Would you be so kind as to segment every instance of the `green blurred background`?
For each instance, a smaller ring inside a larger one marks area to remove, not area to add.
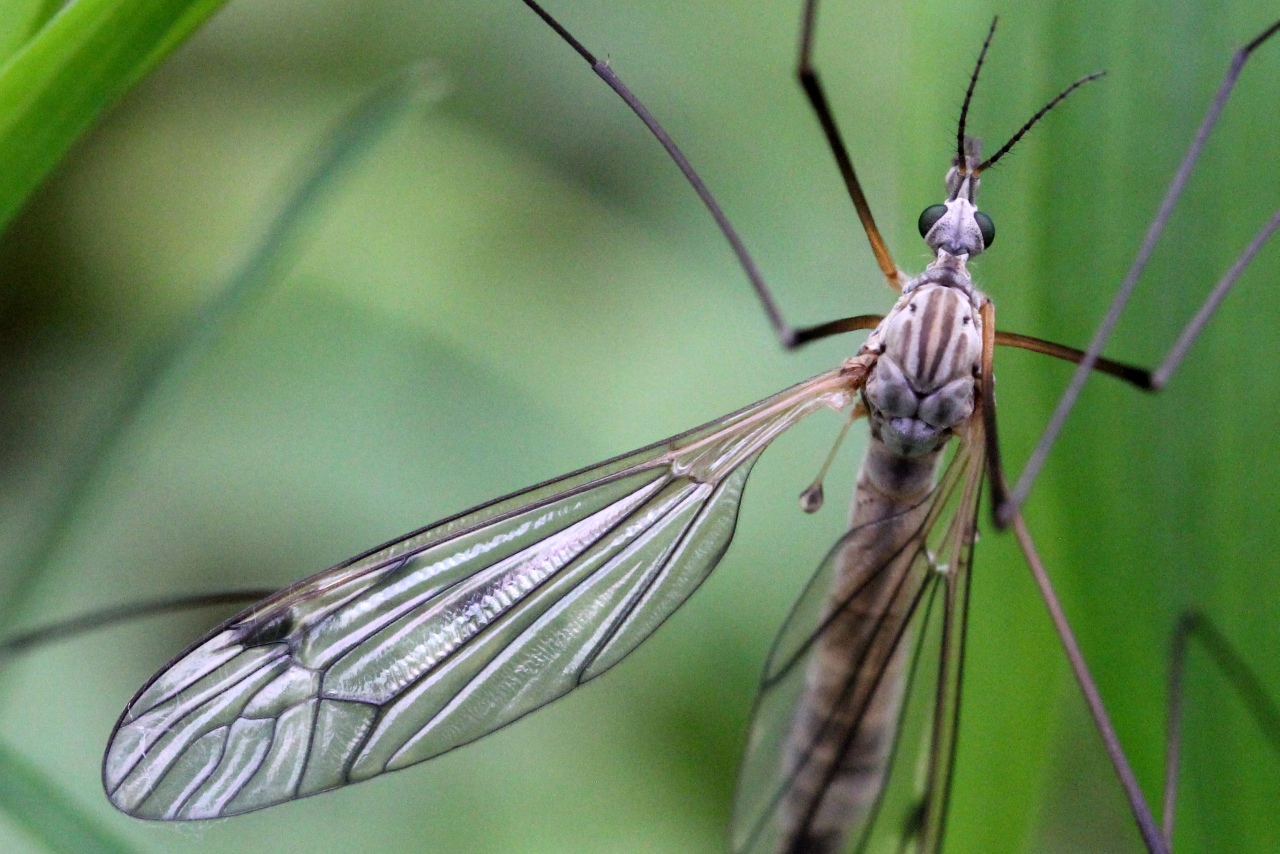
[[[1,538],[15,565],[40,549],[40,522],[54,514],[74,462],[144,356],[218,290],[257,241],[324,130],[389,76],[426,61],[422,101],[336,181],[284,276],[230,319],[226,333],[151,399],[108,460],[33,584],[0,570],[10,632],[141,597],[285,584],[437,517],[704,422],[831,366],[858,346],[854,336],[782,354],[721,237],[657,145],[582,61],[519,3],[236,0],[107,116],[35,197],[0,245]],[[155,619],[39,651],[0,673],[0,743],[60,785],[87,816],[140,851],[719,852],[756,676],[789,603],[840,531],[863,437],[856,429],[828,483],[828,509],[809,518],[796,505],[840,424],[833,415],[814,418],[778,441],[753,474],[734,546],[706,587],[623,667],[574,696],[466,750],[356,787],[244,817],[192,826],[147,825],[114,813],[98,788],[99,755],[118,712],[145,678],[223,615]],[[997,145],[1068,81],[1102,67],[1110,76],[1071,98],[984,179],[983,201],[1000,239],[974,267],[1005,328],[1083,346],[1124,270],[1234,50],[1280,13],[1258,2],[830,3],[822,9],[818,60],[869,197],[899,264],[914,272],[928,260],[914,229],[919,210],[938,199],[964,86],[991,14],[1004,14],[973,108],[971,130]],[[1280,502],[1275,359],[1279,246],[1261,254],[1165,396],[1148,398],[1103,378],[1089,385],[1027,511],[1142,784],[1154,798],[1161,782],[1165,648],[1179,610],[1200,603],[1280,694]],[[797,324],[884,310],[891,304],[792,73],[799,2],[555,2],[549,8],[632,85],[703,172]],[[949,852],[1141,851],[1137,835],[1012,539],[988,533],[979,546]],[[1109,354],[1150,364],[1280,199],[1280,42],[1250,66]],[[1280,762],[1202,655],[1193,659],[1177,852],[1280,850]],[[1001,426],[1008,461],[1019,470],[1070,369],[1024,352],[999,354]],[[0,851],[48,851],[0,812]]]

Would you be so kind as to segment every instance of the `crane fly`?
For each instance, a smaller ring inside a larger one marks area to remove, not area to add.
[[[637,112],[685,171],[736,249],[783,344],[794,346],[844,331],[871,329],[867,342],[834,369],[679,436],[491,502],[407,535],[287,588],[232,618],[170,663],[138,692],[120,717],[104,758],[103,779],[110,800],[125,813],[148,819],[185,820],[237,815],[347,785],[439,755],[516,720],[609,669],[652,633],[706,578],[730,545],[742,493],[752,466],[774,438],[812,413],[830,408],[867,421],[872,442],[860,471],[850,530],[832,549],[784,624],[767,660],[736,802],[731,840],[735,852],[821,852],[868,844],[872,831],[893,837],[900,850],[938,851],[942,843],[958,721],[969,576],[984,480],[989,476],[994,511],[1015,528],[1034,568],[1039,564],[1017,509],[1029,486],[1025,475],[1010,497],[1005,491],[996,438],[993,357],[998,343],[1077,361],[1081,378],[1095,368],[1139,385],[1159,387],[1185,351],[1182,342],[1156,376],[1099,357],[1109,325],[1086,352],[996,331],[994,305],[974,284],[966,264],[994,242],[994,222],[976,206],[981,175],[1051,108],[1096,74],[1082,78],[1060,93],[987,160],[964,124],[994,23],[969,81],[943,201],[924,210],[918,225],[933,260],[919,277],[902,275],[881,239],[809,59],[817,4],[805,6],[800,73],[887,281],[902,293],[885,317],[857,317],[800,330],[787,327],[737,236],[683,157],[621,81],[531,0],[526,0]],[[906,768],[910,742],[924,740],[919,790],[892,810],[886,792]],[[1149,851],[1166,852],[1169,844],[1130,785],[1127,762],[1113,754]],[[1211,309],[1278,224],[1279,214],[1266,225],[1206,306]],[[928,689],[930,711],[922,733],[903,732],[911,695]],[[1109,749],[1119,748],[1089,678],[1080,677]],[[1220,110],[1242,57],[1213,104]],[[1277,29],[1273,25],[1242,52],[1244,58]],[[1075,667],[1079,656],[1067,628],[1063,636]],[[816,489],[805,492],[809,505],[821,503]],[[1190,327],[1187,344],[1208,317]]]

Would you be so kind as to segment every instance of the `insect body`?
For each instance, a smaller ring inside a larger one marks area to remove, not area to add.
[[[851,830],[866,831],[884,789],[904,695],[904,663],[912,644],[903,640],[923,629],[913,617],[932,585],[944,577],[949,597],[966,594],[977,497],[983,473],[980,419],[974,422],[975,402],[983,396],[984,315],[991,316],[989,299],[973,286],[965,262],[984,251],[984,239],[976,226],[977,146],[971,140],[965,162],[957,161],[947,176],[948,201],[921,231],[937,258],[923,274],[904,285],[902,297],[865,343],[859,358],[873,358],[862,393],[872,438],[856,487],[851,530],[827,559],[833,577],[805,594],[825,594],[818,626],[795,626],[802,640],[799,649],[775,648],[769,663],[741,784],[735,820],[735,851],[839,851]],[[952,492],[962,481],[965,494],[944,538],[951,560],[942,574],[928,555],[928,541]],[[941,490],[934,484],[942,452],[955,432],[963,445]],[[949,747],[938,745],[937,761],[926,789],[944,791]],[[777,726],[776,704],[787,731],[780,750],[764,729]],[[943,803],[938,799],[927,806],[940,833]],[[954,701],[937,705],[935,719],[945,722]],[[804,680],[795,700],[785,683]]]
[[[783,763],[786,777],[794,776],[783,806],[780,850],[837,850],[849,827],[864,826],[883,786],[902,695],[902,629],[916,605],[915,591],[898,576],[918,565],[918,533],[928,530],[929,499],[943,447],[955,429],[971,418],[981,379],[982,328],[980,310],[987,297],[972,287],[965,261],[983,251],[982,238],[972,227],[977,176],[955,167],[948,176],[948,211],[925,236],[939,256],[924,274],[906,285],[902,298],[863,348],[878,355],[863,391],[871,426],[871,441],[855,491],[851,538],[840,549],[825,627],[813,651],[804,695],[796,714]],[[972,531],[957,531],[959,549],[968,550]],[[971,429],[964,440],[976,439]]]
[[[830,408],[868,418],[872,441],[858,481],[851,529],[832,550],[788,618],[767,661],[735,807],[731,843],[737,852],[831,852],[883,830],[897,847],[936,853],[942,844],[957,728],[969,576],[984,474],[991,470],[995,504],[1014,519],[1033,568],[1039,565],[1014,506],[1004,501],[995,434],[993,354],[996,343],[1015,344],[1148,384],[1146,373],[1056,345],[996,332],[994,306],[971,280],[966,264],[994,241],[994,225],[976,206],[979,177],[1051,107],[1095,74],[1079,80],[1041,110],[992,157],[980,162],[978,143],[964,134],[965,100],[945,202],[925,209],[919,228],[934,258],[921,276],[905,281],[881,241],[808,59],[814,3],[807,5],[800,72],[886,278],[903,293],[886,318],[853,318],[803,330],[787,327],[731,227],[680,153],[616,76],[535,4],[526,0],[640,115],[691,180],[736,249],[784,343],[794,345],[842,331],[874,328],[865,345],[838,367],[688,433],[511,495],[421,529],[286,589],[228,621],[173,661],[136,694],[118,721],[103,763],[107,796],[123,811],[143,818],[177,820],[237,815],[347,785],[439,755],[505,725],[606,671],[652,633],[703,581],[730,545],[743,488],[754,463],[774,438],[811,413]],[[1080,676],[1150,852],[1167,852],[1128,769],[1090,680]],[[890,811],[886,794],[904,770],[898,752],[907,741],[923,742],[924,771],[912,796]],[[923,734],[901,732],[920,660],[937,672]],[[1080,656],[1068,631],[1060,628],[1074,667]]]
[[[904,292],[858,353],[840,367],[698,430],[445,520],[298,584],[238,616],[174,661],[135,697],[121,718],[104,761],[104,786],[117,807],[138,817],[173,820],[234,815],[331,789],[423,761],[480,737],[604,672],[643,640],[695,589],[728,547],[743,486],[756,458],[778,434],[820,407],[866,409],[873,439],[858,485],[852,531],[832,554],[838,580],[826,616],[802,643],[809,683],[782,753],[748,757],[744,780],[760,775],[754,764],[775,768],[764,790],[780,792],[753,806],[753,787],[744,785],[739,826],[745,851],[777,836],[778,851],[833,850],[853,824],[865,825],[885,780],[901,685],[902,641],[925,591],[940,575],[928,557],[928,539],[958,487],[962,494],[943,541],[950,554],[947,585],[964,588],[983,468],[981,405],[994,337],[990,301],[972,285],[965,263],[986,245],[974,204],[979,179],[976,142],[947,174],[948,201],[923,234],[938,258]],[[964,443],[941,490],[934,487],[935,472],[947,441],[958,431]],[[939,776],[928,789],[943,792],[953,738],[935,753]],[[943,799],[930,802],[940,834]],[[952,715],[951,702],[938,705],[937,715]]]

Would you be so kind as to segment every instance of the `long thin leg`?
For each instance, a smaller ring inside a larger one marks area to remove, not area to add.
[[[751,283],[777,337],[784,348],[793,349],[814,338],[802,336],[805,330],[797,330],[786,321],[759,269],[743,242],[721,207],[681,150],[643,104],[611,69],[607,63],[598,59],[534,0],[524,0],[525,4],[549,26],[587,62],[595,73],[627,104],[664,148],[704,204],[728,242]]]
[[[889,286],[896,291],[901,291],[903,284],[903,274],[894,261],[880,233],[829,105],[821,81],[812,61],[812,53],[817,11],[817,0],[806,0],[802,18],[797,77],[816,114],[850,197],[854,205],[878,264]]]
[[[239,591],[184,596],[101,609],[75,618],[41,627],[15,635],[0,641],[0,667],[10,659],[26,653],[38,647],[70,638],[99,629],[152,616],[226,605],[246,605],[262,600],[275,593],[276,589],[252,589]]]
[[[995,335],[995,344],[1001,346],[1010,346],[1053,357],[1078,364],[1084,361],[1087,354],[1083,351],[1038,338],[996,330]],[[1154,390],[1151,372],[1139,367],[1105,358],[1098,357],[1092,366],[1094,370],[1107,374],[1144,390]]]
[[[1027,336],[997,331],[994,304],[988,299],[981,307],[983,335],[981,363],[982,389],[982,408],[987,467],[990,473],[993,509],[1005,503],[1008,493],[1007,482],[1005,478],[998,435],[994,394],[994,350],[997,345],[1010,345],[1070,361],[1081,362],[1085,354],[1078,350]],[[1132,383],[1141,388],[1149,388],[1149,374],[1141,369],[1100,358],[1094,365],[1095,369]]]
[[[1244,702],[1265,738],[1280,752],[1280,707],[1273,701],[1257,676],[1225,637],[1202,612],[1192,610],[1183,614],[1176,626],[1172,637],[1169,674],[1165,784],[1162,808],[1161,825],[1166,845],[1172,847],[1172,842],[1181,750],[1182,716],[1184,701],[1183,680],[1187,665],[1187,654],[1190,640],[1197,639],[1226,677],[1231,686]]]
[[[1007,483],[1004,477],[1000,445],[997,428],[994,374],[994,354],[996,342],[994,303],[988,299],[982,305],[980,309],[982,324],[982,349],[980,366],[981,376],[980,392],[987,468],[990,474],[993,509],[1003,504],[1007,497]]]
[[[1149,854],[1170,854],[1168,846],[1156,823],[1122,747],[1093,678],[1020,512],[1014,509],[1012,520],[1015,534],[1065,650],[1068,659],[1115,771],[1120,781],[1146,847]]]
[[[994,345],[1015,347],[1079,364],[1084,360],[1086,353],[1080,350],[1030,336],[996,330],[994,340]],[[803,343],[853,331],[873,329],[883,320],[884,315],[858,315],[796,330],[797,345]],[[1093,369],[1115,377],[1144,390],[1156,390],[1152,372],[1136,366],[1100,357],[1094,361]]]
[[[853,331],[874,329],[883,319],[884,315],[860,315],[831,321],[821,324],[796,330],[796,341],[797,345],[820,339]]]
[[[1130,298],[1138,280],[1143,272],[1210,134],[1217,122],[1246,62],[1253,52],[1280,29],[1278,20],[1237,52],[1147,232],[1136,256],[1095,335],[1008,499],[995,513],[1000,525],[1008,524],[1025,501],[1035,480],[1093,368]],[[1179,338],[1161,366],[1153,375],[1153,389],[1160,388],[1176,368],[1192,342],[1207,322],[1211,314],[1269,237],[1280,225],[1280,210],[1276,211],[1220,281]]]
[[[788,350],[848,329],[830,329],[834,324],[795,328],[787,322],[760,270],[727,216],[685,155],[657,120],[606,63],[597,58],[534,0],[522,1],[573,48],[634,112],[663,147],[702,201],[728,242],[750,282],[780,343]],[[897,269],[877,228],[846,151],[832,119],[815,72],[808,64],[816,0],[809,0],[805,13],[799,75],[823,126],[880,266],[892,288],[901,291],[902,273]]]

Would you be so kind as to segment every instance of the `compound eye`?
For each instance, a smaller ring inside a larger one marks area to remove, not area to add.
[[[994,241],[995,237],[995,228],[993,220],[986,213],[977,210],[974,215],[984,242],[984,249],[990,247]]]
[[[918,221],[918,226],[921,237],[924,238],[927,234],[946,212],[947,209],[945,204],[935,204],[926,208],[921,214]]]

